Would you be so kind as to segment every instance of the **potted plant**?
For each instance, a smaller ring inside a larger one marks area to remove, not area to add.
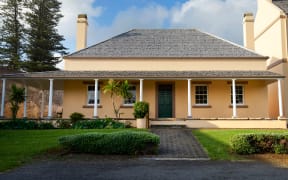
[[[136,102],[134,105],[134,116],[136,119],[137,128],[147,128],[147,116],[149,112],[149,104],[147,102],[143,102],[144,101],[140,102]]]

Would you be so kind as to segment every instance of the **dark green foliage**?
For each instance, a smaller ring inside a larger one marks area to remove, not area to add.
[[[31,72],[40,71],[48,71],[57,70],[55,65],[60,62],[59,57],[54,57],[54,53],[65,54],[66,48],[60,42],[64,40],[63,36],[59,35],[56,28],[62,16],[60,12],[61,3],[57,0],[28,0],[27,5],[30,11],[25,14],[27,23],[29,26],[27,30],[28,41],[27,44],[26,52],[28,59],[25,64],[24,69]]]
[[[126,128],[125,124],[117,121],[115,121],[109,118],[105,118],[107,119],[88,120],[78,121],[74,124],[73,123],[73,128],[76,129],[119,129]]]
[[[76,122],[84,119],[84,115],[83,114],[78,112],[75,112],[71,114],[70,117],[71,121],[73,124],[76,123]]]
[[[135,118],[144,118],[147,114],[148,116],[149,110],[149,103],[145,102],[136,102],[134,105],[134,113],[133,113]]]
[[[24,5],[22,0],[8,0],[4,2],[3,1],[0,7],[0,13],[2,24],[0,28],[0,63],[4,66],[8,66],[8,68],[14,70],[18,70],[20,69],[21,61],[21,57],[23,53],[24,45],[24,26],[19,22],[24,19],[23,18],[22,14],[24,14],[22,10]]]
[[[18,88],[14,83],[11,87],[11,92],[9,96],[9,101],[11,105],[10,109],[12,113],[12,119],[15,120],[16,120],[17,113],[19,109],[19,104],[23,103],[25,100],[25,88]]]
[[[57,120],[57,127],[61,129],[70,129],[72,127],[71,122],[70,120],[64,120],[60,119],[62,120]]]
[[[156,154],[158,150],[158,146],[160,142],[160,138],[156,135],[148,132],[141,131],[137,132],[129,131],[121,131],[123,132],[107,133],[94,133],[74,135],[61,137],[59,139],[60,144],[69,149],[73,151],[86,153],[107,154],[126,154],[130,155],[141,154]]]
[[[38,124],[38,129],[54,129],[55,127],[50,123],[46,122],[42,122]]]
[[[54,129],[54,127],[51,123],[43,122],[37,123],[36,121],[20,120],[14,120],[10,121],[2,122],[0,124],[0,129],[24,129],[28,130],[35,129]]]
[[[288,135],[287,133],[279,134],[267,134],[269,133],[254,134],[250,133],[252,134],[242,134],[233,136],[231,140],[232,149],[237,153],[240,154],[245,154],[264,153],[288,153]]]

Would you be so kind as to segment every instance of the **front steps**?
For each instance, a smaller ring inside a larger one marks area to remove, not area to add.
[[[186,128],[186,122],[184,120],[180,120],[175,118],[162,118],[160,119],[150,120],[149,123],[151,128]]]

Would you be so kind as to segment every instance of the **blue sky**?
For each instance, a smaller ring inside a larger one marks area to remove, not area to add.
[[[252,12],[255,14],[257,6],[256,0],[80,0],[59,0],[63,3],[61,11],[64,16],[59,23],[59,31],[65,38],[64,44],[70,53],[75,51],[76,18],[78,14],[87,14],[89,23],[88,36],[88,45],[92,45],[118,34],[125,32],[131,29],[140,28],[195,28],[221,37],[242,45],[242,17],[245,12]]]

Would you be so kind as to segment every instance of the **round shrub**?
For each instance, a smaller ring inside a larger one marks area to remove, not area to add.
[[[72,151],[85,153],[106,154],[123,154],[127,155],[144,154],[156,154],[158,150],[158,146],[160,142],[160,138],[156,135],[148,132],[140,131],[139,132],[135,131],[120,131],[122,132],[106,133],[92,133],[75,135],[65,136],[59,138],[59,143]]]
[[[72,124],[76,123],[76,122],[84,119],[84,115],[83,114],[78,112],[75,112],[71,114],[70,117]]]
[[[262,133],[256,134],[250,133],[252,134],[242,134],[233,136],[231,140],[232,149],[237,153],[240,154],[245,154],[264,153],[288,153],[288,134],[286,133],[277,134],[269,133]]]

